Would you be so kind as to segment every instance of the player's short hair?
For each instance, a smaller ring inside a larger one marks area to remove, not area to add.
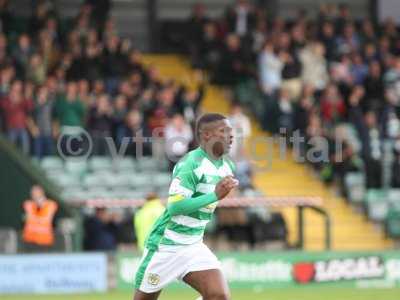
[[[195,134],[197,139],[200,140],[200,132],[203,126],[206,124],[226,119],[226,117],[220,114],[216,113],[207,113],[198,118],[197,122],[196,123]]]

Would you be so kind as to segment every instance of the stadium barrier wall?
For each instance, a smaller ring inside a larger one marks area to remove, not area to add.
[[[94,253],[90,254],[40,254],[18,255],[0,255],[0,294],[27,294],[68,293],[103,292],[107,291],[107,255],[103,253]]]
[[[255,289],[282,288],[305,286],[327,286],[369,288],[387,288],[400,287],[400,251],[378,252],[309,252],[290,251],[281,253],[259,252],[216,253],[221,261],[223,270],[231,288],[251,288]],[[140,256],[129,253],[117,253],[117,288],[121,290],[132,290],[135,273],[140,263]],[[182,283],[175,283],[171,285],[176,288],[183,287]]]

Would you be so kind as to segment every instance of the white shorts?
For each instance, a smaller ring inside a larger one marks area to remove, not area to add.
[[[220,263],[216,257],[205,244],[201,243],[187,246],[180,246],[178,249],[174,247],[162,246],[156,251],[145,249],[139,268],[136,274],[135,283],[135,287],[141,291],[147,293],[153,293],[159,291],[176,279],[182,280],[189,272],[199,271],[213,269],[221,269]]]

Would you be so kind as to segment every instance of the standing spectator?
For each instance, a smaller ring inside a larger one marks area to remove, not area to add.
[[[253,8],[248,0],[237,0],[235,6],[228,10],[227,19],[230,32],[234,32],[241,37],[245,37],[251,30],[255,22],[255,18]]]
[[[91,15],[92,15],[95,21],[96,25],[100,30],[104,28],[105,23],[109,15],[109,12],[111,8],[111,0],[86,0],[87,4],[91,5],[92,9]]]
[[[274,52],[274,47],[271,42],[267,41],[264,46],[262,51],[259,56],[258,65],[260,82],[261,88],[264,94],[270,96],[276,95],[276,93],[280,86],[282,81],[281,72],[283,67],[283,63],[280,59]]]
[[[364,109],[373,110],[381,109],[384,96],[384,85],[382,76],[381,65],[376,61],[372,61],[369,66],[368,74],[364,82],[365,96],[362,103]]]
[[[198,89],[199,90],[189,90],[182,88],[177,97],[178,98],[177,105],[178,110],[184,117],[186,121],[193,127],[196,120],[201,102],[203,100],[205,87],[202,83]]]
[[[378,125],[375,112],[369,111],[364,115],[363,115],[359,106],[360,101],[365,91],[360,87],[355,87],[350,97],[349,101],[351,106],[350,111],[350,119],[357,129],[360,138],[362,143],[362,157],[365,164],[366,175],[367,183],[366,181],[367,188],[380,188],[382,184],[382,170],[381,166],[382,152],[382,143],[381,141],[382,133]]]
[[[38,54],[33,54],[30,59],[28,67],[26,74],[26,78],[34,83],[34,84],[39,85],[43,84],[46,78],[47,72],[47,66],[42,57]]]
[[[172,172],[173,167],[177,161],[181,158],[188,152],[190,143],[192,142],[193,136],[192,129],[189,124],[187,124],[181,114],[175,114],[164,130],[165,140],[165,151],[169,160],[170,164],[169,168]]]
[[[226,44],[224,50],[222,51],[221,58],[215,79],[216,83],[223,84],[229,84],[233,85],[236,84],[247,75],[247,60],[244,53],[242,48],[241,41],[238,35],[233,34],[229,34],[226,39]]]
[[[323,120],[329,129],[330,128],[335,125],[334,124],[343,119],[345,115],[346,109],[344,101],[341,96],[335,84],[329,84],[323,93],[321,100],[321,112]]]
[[[111,137],[112,129],[112,108],[110,104],[108,96],[104,94],[99,97],[96,102],[94,107],[90,109],[88,117],[88,128],[92,138],[93,145],[93,149],[92,151],[94,155],[104,155],[109,154],[109,150],[106,138]]]
[[[31,189],[31,199],[25,201],[23,205],[25,216],[25,223],[23,231],[23,240],[28,251],[38,251],[42,252],[54,245],[54,239],[53,221],[58,208],[57,203],[52,200],[47,198],[42,187],[35,185]]]
[[[146,198],[146,201],[142,207],[136,213],[134,219],[134,226],[137,239],[137,245],[140,251],[143,252],[146,239],[148,236],[154,224],[160,216],[161,216],[165,209],[158,196],[154,193],[149,193]]]
[[[323,90],[328,83],[329,79],[327,68],[327,63],[325,57],[325,49],[322,43],[317,42],[313,42],[304,48],[300,53],[300,60],[302,64],[302,79],[303,83],[308,85],[312,85],[314,89],[319,90]]]
[[[74,126],[83,127],[84,123],[85,112],[85,108],[83,104],[77,94],[77,86],[76,82],[68,82],[66,90],[66,94],[61,94],[58,98],[55,104],[55,118],[58,122],[59,126]]]
[[[18,43],[16,47],[12,53],[12,55],[16,63],[16,65],[17,77],[21,78],[25,78],[26,73],[29,62],[31,56],[34,52],[34,48],[31,43],[30,37],[26,34],[22,34],[18,39]]]
[[[52,123],[52,114],[54,102],[50,98],[48,89],[46,86],[42,86],[38,89],[32,116],[31,132],[33,139],[33,152],[36,157],[40,159],[44,156],[53,154]]]
[[[21,81],[15,81],[11,86],[9,95],[4,97],[0,102],[0,107],[2,108],[5,118],[5,123],[8,137],[10,141],[21,146],[22,150],[25,154],[29,154],[30,148],[30,144],[28,130],[28,124],[29,116],[33,108],[32,99],[25,99],[22,90],[23,86]]]

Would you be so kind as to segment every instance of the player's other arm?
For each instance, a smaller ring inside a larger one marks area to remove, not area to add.
[[[180,186],[175,187],[176,191],[173,195],[169,197],[168,201],[167,210],[171,216],[184,214],[188,214],[196,211],[201,208],[208,206],[208,205],[224,198],[234,188],[238,186],[238,181],[231,176],[227,176],[220,180],[216,186],[214,192],[206,194],[201,196],[195,197],[189,197],[185,196],[185,193],[180,193],[179,190]],[[171,191],[173,188],[171,185]]]

